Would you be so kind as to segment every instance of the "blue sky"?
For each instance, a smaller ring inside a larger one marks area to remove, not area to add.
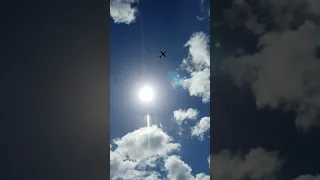
[[[210,125],[210,117],[209,104],[210,94],[209,69],[210,65],[209,48],[209,2],[198,0],[177,1],[143,0],[139,1],[131,0],[112,0],[110,6],[110,48],[111,68],[110,83],[111,92],[110,97],[111,115],[110,119],[111,129],[110,139],[111,179],[180,179],[209,179],[209,164],[208,160],[210,143],[209,131]],[[138,97],[139,90],[146,85],[154,90],[154,99],[149,102],[141,102]],[[159,58],[160,50],[166,51],[167,58]],[[150,114],[150,127],[147,129],[146,114]]]

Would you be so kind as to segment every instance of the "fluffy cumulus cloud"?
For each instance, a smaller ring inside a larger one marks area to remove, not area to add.
[[[210,176],[203,173],[200,173],[196,175],[194,179],[197,180],[210,180]]]
[[[136,7],[132,7],[132,4],[137,3],[138,3],[138,0],[111,0],[110,3],[110,15],[116,24],[117,23],[124,23],[129,24],[135,21],[136,17],[136,14],[138,11]]]
[[[176,123],[180,125],[181,125],[183,121],[188,120],[196,120],[197,116],[198,118],[199,111],[196,109],[190,108],[186,110],[182,109],[176,110],[173,112],[173,118]],[[198,137],[201,142],[204,138],[204,133],[206,133],[210,128],[210,117],[202,117],[198,123],[197,121],[197,124],[191,128],[191,136],[195,136]],[[182,130],[180,126],[180,134],[181,136],[183,130]]]
[[[251,54],[245,54],[239,57],[229,57],[224,68],[231,74],[236,84],[240,86],[245,83],[250,85],[256,98],[256,103],[258,108],[269,107],[295,111],[297,115],[295,121],[297,127],[302,130],[309,130],[314,127],[319,125],[320,93],[320,63],[319,59],[320,55],[319,18],[320,7],[319,1],[313,0],[284,0],[280,1],[270,0],[261,0],[256,2],[256,6],[251,6],[243,1],[238,1],[233,10],[229,10],[228,15],[230,21],[233,22],[235,17],[239,11],[245,10],[250,14],[237,23],[239,23],[246,26],[258,35],[259,41],[257,48],[260,47],[258,52]],[[253,13],[256,8],[265,9],[269,9],[268,13],[260,18],[259,21],[255,18],[250,18],[260,15]],[[283,7],[287,7],[288,11],[282,11]]]
[[[159,173],[155,171],[146,170],[147,167],[153,168],[156,167],[158,160],[165,157],[169,154],[180,149],[180,144],[176,143],[172,143],[173,139],[159,128],[156,126],[151,126],[149,131],[147,127],[141,128],[133,132],[127,134],[121,138],[115,139],[113,143],[115,144],[116,148],[112,151],[110,151],[110,169],[111,179],[118,179],[116,178],[125,179],[159,179]]]
[[[165,162],[165,168],[167,169],[168,173],[168,179],[174,180],[185,179],[192,179],[191,171],[192,169],[179,158],[181,157],[175,156],[170,156]]]
[[[197,117],[199,113],[200,112],[196,109],[190,108],[186,110],[182,109],[176,110],[173,112],[173,118],[180,126],[182,122],[186,120],[195,120]]]
[[[183,162],[179,156],[171,155],[173,156],[169,156],[165,161],[165,168],[168,172],[168,176],[167,174],[168,179],[173,180],[209,180],[210,178],[210,176],[206,175],[203,173],[197,174],[195,178],[191,173],[192,170],[191,167],[184,162]]]
[[[166,173],[170,180],[180,179],[193,180],[209,180],[209,176],[202,173],[198,174],[194,177],[192,174],[192,169],[187,164],[183,162],[179,156],[172,155],[171,154],[180,150],[180,144],[174,143],[172,138],[161,129],[156,126],[151,126],[149,130],[146,126],[135,131],[131,132],[120,138],[113,140],[113,146],[114,150],[110,150],[110,179],[114,180],[118,179],[129,180],[133,179],[142,180],[154,180],[163,179],[163,177]]]
[[[204,138],[204,133],[208,131],[210,128],[210,117],[203,117],[193,128],[192,126],[191,134],[192,136],[196,136],[201,140],[205,139]]]
[[[205,33],[201,32],[196,33],[192,34],[190,40],[184,46],[189,48],[189,53],[188,58],[184,59],[181,65],[181,68],[187,70],[190,74],[190,78],[184,78],[181,82],[183,88],[188,89],[191,96],[196,96],[201,97],[203,102],[206,103],[210,101],[210,66],[209,43],[209,37]]]
[[[180,144],[176,143],[172,143],[173,139],[159,128],[154,125],[150,127],[144,127],[137,130],[133,132],[131,132],[124,136],[120,139],[115,139],[113,144],[117,145],[117,152],[127,156],[129,158],[137,160],[143,160],[150,157],[155,156],[163,156],[167,154],[180,148]]]
[[[262,148],[255,148],[257,149],[252,149],[249,153],[245,155],[240,153],[233,154],[227,150],[224,150],[217,154],[212,155],[211,170],[211,178],[217,180],[244,180],[242,179],[259,180],[274,179],[276,174],[282,167],[283,162],[279,158],[277,152],[270,152]]]

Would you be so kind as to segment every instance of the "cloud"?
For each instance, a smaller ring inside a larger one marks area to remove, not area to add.
[[[177,110],[176,109],[173,113],[173,117],[176,122],[180,125],[181,125],[181,123],[185,120],[189,119],[190,120],[195,120],[197,117],[199,113],[200,112],[196,109],[190,108],[186,110],[181,109]]]
[[[165,167],[168,172],[168,179],[173,180],[209,180],[210,178],[209,176],[204,174],[204,173],[197,174],[195,178],[191,173],[192,170],[191,167],[184,162],[183,162],[179,156],[173,155],[171,156],[169,156],[165,161]]]
[[[212,158],[213,160],[211,164],[211,178],[217,180],[236,180],[249,179],[253,180],[270,179],[274,179],[275,175],[282,167],[282,162],[279,158],[277,152],[269,152],[262,148],[257,148],[251,150],[248,154],[244,155],[240,153],[235,154],[231,154],[228,150],[223,150],[218,154],[214,154]]]
[[[192,136],[196,136],[201,140],[203,140],[203,136],[205,132],[207,132],[210,128],[210,117],[204,117],[195,125],[197,126],[192,127],[191,134]]]
[[[127,134],[121,138],[114,140],[114,143],[116,147],[112,152],[110,149],[110,179],[114,180],[118,179],[131,180],[129,179],[145,180],[143,179],[150,180],[164,179],[160,177],[167,173],[160,174],[159,170],[167,172],[169,180],[181,179],[192,180],[209,180],[209,176],[202,173],[197,174],[195,177],[191,174],[192,169],[187,164],[183,162],[179,156],[169,154],[180,149],[180,144],[172,143],[172,138],[160,129],[153,125],[148,132],[147,128],[141,128],[133,132]],[[149,146],[148,141],[147,133],[149,132]]]
[[[210,100],[210,70],[211,69],[207,68],[201,71],[196,71],[191,73],[191,77],[187,79],[183,79],[181,85],[182,83],[183,88],[188,89],[191,96],[195,96],[202,97],[202,101],[205,103],[209,102]]]
[[[189,58],[188,58],[191,62],[192,65],[195,65],[195,69],[193,70],[200,70],[210,66],[209,44],[209,38],[205,33],[201,32],[196,32],[198,33],[193,33],[190,38],[184,46],[189,48]]]
[[[210,176],[207,175],[203,173],[200,173],[196,175],[195,180],[210,180]]]
[[[202,102],[206,103],[210,101],[210,66],[209,43],[209,37],[205,33],[201,32],[196,33],[192,34],[190,40],[184,46],[189,48],[189,54],[187,59],[184,59],[181,65],[181,68],[188,71],[191,77],[182,79],[181,83],[184,89],[188,89],[191,96],[195,96],[202,97]]]
[[[120,152],[116,150],[114,151],[110,151],[110,179],[114,180],[121,179],[125,180],[138,179],[151,179],[149,180],[155,179],[159,179],[160,174],[158,172],[154,171],[146,171],[146,167],[149,165],[148,162],[140,162],[133,159],[130,159]],[[154,167],[153,165],[149,167]]]
[[[136,17],[136,13],[138,12],[138,9],[135,7],[130,6],[135,3],[138,3],[138,0],[111,0],[110,3],[110,15],[116,24],[117,23],[122,23],[129,24],[135,21]]]
[[[303,24],[304,20],[308,19],[319,19],[320,11],[320,2],[317,0],[283,0],[279,1],[273,0],[254,0],[249,3],[245,0],[238,0],[234,2],[232,8],[224,10],[225,16],[227,20],[230,27],[239,26],[243,26],[247,28],[252,30],[256,34],[261,34],[269,29],[270,30],[281,30],[298,26]]]
[[[206,18],[205,17],[197,16],[196,15],[197,20],[202,21]]]
[[[120,139],[115,139],[113,143],[117,145],[117,151],[133,159],[137,160],[141,160],[155,156],[163,156],[171,152],[179,150],[180,144],[176,143],[172,143],[173,139],[159,128],[154,125],[150,127],[144,127],[137,130],[133,132],[131,132],[124,136]]]
[[[200,11],[203,13],[204,17],[201,17],[197,16],[197,18],[200,22],[201,21],[207,18],[207,17],[210,18],[210,1],[204,0],[200,0]]]
[[[118,152],[110,151],[110,178],[112,179],[116,179],[120,178],[125,179],[130,179],[144,176],[144,173],[134,169],[136,167],[138,163],[134,161],[128,160],[126,160],[124,156]]]
[[[259,41],[257,45],[258,52],[251,54],[242,55],[238,58],[232,57],[227,59],[226,63],[223,69],[230,73],[238,87],[248,83],[252,89],[256,99],[257,108],[262,108],[267,107],[275,109],[279,108],[296,112],[296,116],[295,123],[298,128],[304,131],[308,131],[315,127],[319,126],[320,92],[320,74],[318,70],[320,67],[319,57],[320,53],[320,39],[318,35],[320,32],[320,2],[316,0],[284,0],[280,1],[272,0],[257,0],[249,5],[245,0],[235,2],[233,7],[225,12],[226,19],[228,19],[228,23],[244,26],[251,30],[254,34],[258,35]],[[263,14],[259,12],[267,12]]]
[[[203,11],[204,11],[204,4],[205,0],[200,0],[200,10]]]
[[[295,180],[320,180],[320,175],[313,175],[307,174],[309,175],[302,175],[294,179]]]
[[[288,110],[293,110],[298,114],[295,120],[296,126],[304,130],[308,130],[315,126],[320,125],[318,120],[320,104],[320,73],[318,70],[320,67],[320,62],[317,56],[317,49],[320,45],[320,38],[318,35],[320,31],[319,27],[307,20],[298,30],[288,30],[280,33],[274,32],[267,33],[260,37],[258,46],[265,46],[260,52],[243,56],[239,58],[230,58],[226,70],[232,75],[236,84],[241,85],[244,83],[249,83],[255,95],[258,108],[268,107],[275,108],[284,107]]]
[[[187,179],[185,180],[193,179],[192,174],[191,176],[191,171],[192,169],[180,159],[180,157],[174,155],[167,158],[165,162],[165,167],[168,172],[168,179],[174,180]]]
[[[306,1],[308,5],[308,9],[307,7],[308,12],[315,14],[320,15],[320,1],[316,0],[306,0]]]
[[[113,151],[110,151],[110,169],[111,179],[144,179],[159,179],[160,174],[154,170],[146,170],[148,167],[152,169],[156,167],[159,159],[167,157],[169,153],[180,150],[180,144],[176,143],[172,143],[173,139],[160,129],[155,126],[151,126],[149,130],[145,127],[139,129],[133,132],[127,134],[121,138],[113,140],[116,147]]]

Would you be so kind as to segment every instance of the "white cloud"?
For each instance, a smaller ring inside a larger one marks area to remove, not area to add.
[[[189,180],[209,180],[209,176],[202,173],[198,174],[194,177],[191,173],[192,169],[187,164],[183,162],[179,156],[169,155],[171,152],[180,150],[180,144],[172,143],[172,138],[155,126],[151,126],[149,132],[149,139],[150,145],[148,146],[147,128],[141,128],[133,132],[127,134],[119,139],[113,141],[116,146],[116,150],[110,151],[110,179],[114,180],[119,179],[128,180],[132,179],[143,180],[154,180],[161,179],[161,174],[157,172],[159,168],[167,172],[169,180],[178,180],[182,179]]]
[[[207,132],[210,128],[210,117],[204,117],[195,125],[197,126],[192,127],[191,134],[192,136],[196,136],[201,140],[203,140],[203,136],[205,132]]]
[[[176,122],[180,125],[181,125],[181,123],[185,120],[195,120],[197,117],[199,113],[200,112],[196,109],[190,108],[186,110],[182,109],[176,110],[173,112],[173,117]]]
[[[173,180],[177,180],[184,179],[186,180],[193,179],[191,172],[192,169],[180,159],[180,157],[173,155],[174,156],[169,156],[165,161],[165,167],[168,172],[168,179]]]
[[[190,74],[190,78],[185,78],[180,81],[184,89],[188,89],[191,96],[195,96],[202,97],[202,102],[206,103],[210,101],[210,66],[209,43],[209,37],[205,33],[201,32],[196,33],[192,34],[190,40],[184,46],[189,48],[189,54],[187,59],[184,59],[181,65],[181,68],[187,70]]]
[[[309,175],[302,175],[294,179],[295,180],[320,180],[320,175],[313,175],[307,174]]]
[[[210,100],[210,69],[207,68],[201,71],[196,71],[191,73],[191,77],[187,79],[183,79],[181,83],[183,87],[183,88],[188,89],[191,96],[195,96],[202,97],[202,101],[205,103],[209,102]]]
[[[196,32],[198,33],[193,33],[190,38],[184,46],[189,48],[189,57],[188,59],[192,65],[195,65],[195,69],[193,70],[200,70],[204,68],[210,67],[209,43],[209,38],[205,33],[201,32]]]
[[[210,180],[210,176],[207,175],[203,173],[200,173],[196,175],[195,180]]]
[[[119,178],[126,179],[134,178],[143,176],[143,172],[136,170],[135,169],[138,163],[134,161],[128,160],[121,154],[118,152],[110,151],[110,175],[111,179],[115,179]]]
[[[168,172],[168,179],[173,180],[209,180],[210,178],[209,176],[204,174],[204,173],[197,174],[195,178],[191,173],[192,170],[191,167],[184,162],[183,162],[179,156],[171,155],[173,156],[169,156],[165,161],[165,167]]]
[[[115,179],[119,178],[124,179],[148,179],[150,180],[155,179],[159,179],[159,173],[152,171],[146,171],[146,167],[154,168],[157,164],[157,160],[166,157],[169,153],[180,150],[180,144],[176,143],[172,143],[173,139],[160,129],[155,126],[151,126],[149,130],[145,127],[139,129],[133,132],[127,134],[121,138],[113,141],[116,146],[115,150],[110,151],[110,169],[111,179]]]
[[[135,21],[136,17],[136,13],[138,12],[137,8],[133,7],[131,7],[131,4],[136,3],[139,1],[137,0],[111,0],[110,3],[110,15],[113,19],[115,23],[124,23],[129,24]]]
[[[154,125],[148,128],[149,127],[144,127],[137,130],[133,132],[131,132],[119,139],[114,140],[114,142],[117,146],[117,151],[133,159],[140,160],[146,159],[156,155],[158,156],[162,156],[174,151],[179,150],[180,144],[176,143],[172,143],[173,139],[159,128]]]
[[[257,148],[251,150],[248,154],[244,155],[239,153],[233,155],[227,150],[222,151],[218,154],[214,154],[212,158],[213,160],[211,166],[211,178],[217,180],[241,180],[245,178],[252,179],[250,180],[272,179],[275,177],[275,173],[281,169],[283,163],[279,158],[277,152],[269,152],[262,148]]]

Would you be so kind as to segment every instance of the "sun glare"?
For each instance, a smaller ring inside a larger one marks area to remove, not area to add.
[[[154,96],[153,90],[149,87],[147,86],[145,86],[141,88],[139,92],[139,97],[141,101],[146,102],[152,101]]]

